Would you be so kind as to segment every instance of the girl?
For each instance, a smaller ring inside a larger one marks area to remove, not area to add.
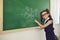
[[[44,23],[43,25],[39,22],[36,20],[35,21],[40,27],[42,30],[43,28],[46,34],[46,40],[55,40],[54,28],[53,27],[53,20],[48,9],[46,9],[44,10],[40,13],[41,15],[42,20],[41,21],[45,22]],[[45,21],[43,21],[43,20],[44,20]]]

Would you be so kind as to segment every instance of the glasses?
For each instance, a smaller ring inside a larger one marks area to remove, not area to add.
[[[48,13],[46,13],[41,16],[44,16]]]

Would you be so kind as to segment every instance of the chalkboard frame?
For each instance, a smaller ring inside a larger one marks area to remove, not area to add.
[[[17,29],[5,31],[3,31],[3,0],[0,0],[0,7],[1,5],[0,10],[0,34],[4,34],[13,32],[24,31],[29,30],[33,30],[37,28],[41,28],[39,26],[37,27],[25,28],[21,29]],[[50,1],[50,12],[51,10],[51,0]]]

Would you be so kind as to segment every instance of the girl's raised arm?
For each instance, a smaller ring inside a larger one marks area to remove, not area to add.
[[[46,27],[52,23],[54,22],[52,20],[49,20],[46,24],[42,25],[41,23],[36,20],[34,21],[42,28],[40,29],[45,29]]]

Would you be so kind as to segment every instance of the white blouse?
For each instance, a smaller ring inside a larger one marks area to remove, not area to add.
[[[48,19],[49,21],[49,17],[44,21],[44,25]]]

